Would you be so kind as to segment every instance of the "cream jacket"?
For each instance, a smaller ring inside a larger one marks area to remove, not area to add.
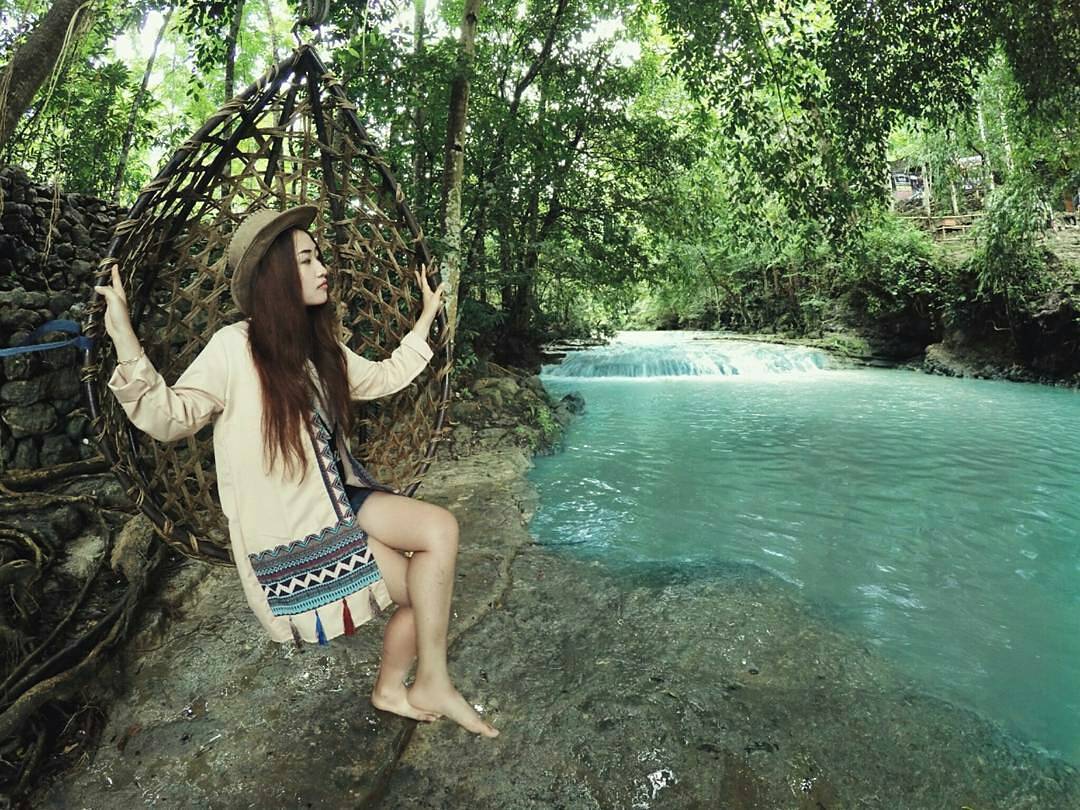
[[[373,617],[373,601],[381,608],[390,604],[389,594],[349,505],[343,483],[382,489],[353,457],[340,430],[334,436],[317,408],[312,408],[304,447],[308,470],[302,481],[286,478],[280,461],[268,472],[263,457],[261,384],[249,348],[246,320],[219,329],[171,388],[144,354],[130,365],[117,366],[107,384],[135,426],[159,441],[170,442],[192,435],[212,421],[216,474],[221,507],[227,519],[232,549],[244,593],[258,620],[276,642],[292,640],[295,630],[304,641],[318,641],[317,624],[327,640],[346,632],[347,620],[356,626]],[[354,400],[370,400],[400,391],[424,369],[433,353],[424,339],[410,332],[388,359],[376,363],[363,358],[344,346],[349,382]],[[331,452],[335,443],[346,471],[346,482],[341,481]]]

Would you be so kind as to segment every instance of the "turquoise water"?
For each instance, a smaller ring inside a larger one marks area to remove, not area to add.
[[[530,529],[539,542],[610,564],[663,560],[691,567],[718,561],[752,562],[791,583],[844,627],[861,636],[931,692],[978,711],[1019,737],[1073,762],[1080,761],[1080,395],[1073,391],[1001,382],[950,379],[897,370],[832,370],[818,353],[743,343],[711,344],[682,335],[624,334],[615,346],[578,353],[560,367],[545,367],[544,383],[556,397],[573,390],[585,396],[586,412],[567,430],[564,452],[538,460],[531,476],[542,501]]]

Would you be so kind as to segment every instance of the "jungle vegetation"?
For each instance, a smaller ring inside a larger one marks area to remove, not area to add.
[[[1063,313],[1075,331],[1080,278],[1075,257],[1051,250],[1054,222],[1066,225],[1080,179],[1080,6],[1071,0],[637,0],[337,0],[318,34],[317,49],[345,85],[408,195],[437,252],[459,256],[459,343],[465,364],[478,354],[510,360],[532,357],[541,341],[632,328],[694,327],[810,334],[843,327],[903,337],[915,350],[950,329],[1008,334],[1015,342],[1045,312]],[[298,9],[279,0],[94,0],[90,4],[2,0],[0,49],[8,66],[0,161],[20,164],[38,180],[128,204],[169,155],[207,116],[293,47]],[[468,89],[459,221],[447,230],[447,133]],[[932,230],[954,214],[964,233],[949,243],[934,239]]]

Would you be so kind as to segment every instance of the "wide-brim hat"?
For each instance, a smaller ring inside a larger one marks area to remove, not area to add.
[[[314,221],[319,209],[313,205],[302,205],[281,211],[262,209],[249,213],[233,234],[227,247],[226,256],[227,267],[232,271],[231,294],[238,309],[245,315],[251,315],[252,296],[257,266],[274,239],[283,232],[294,227],[306,228]]]

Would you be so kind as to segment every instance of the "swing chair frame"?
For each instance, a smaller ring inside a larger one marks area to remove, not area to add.
[[[359,341],[345,341],[361,354],[385,355],[414,322],[421,296],[409,271],[422,265],[437,285],[431,252],[396,180],[357,117],[355,107],[309,43],[303,44],[216,112],[177,151],[141,193],[125,219],[117,225],[105,258],[100,263],[97,284],[108,284],[113,264],[125,268],[132,324],[151,357],[161,356],[160,370],[174,370],[184,351],[154,345],[155,315],[204,344],[220,311],[235,312],[228,291],[220,235],[210,248],[201,245],[199,233],[207,232],[202,216],[217,209],[216,226],[236,225],[246,212],[231,210],[239,183],[228,196],[214,201],[212,193],[225,186],[239,145],[249,139],[261,144],[258,160],[266,159],[265,170],[240,174],[241,181],[255,180],[253,209],[269,202],[290,205],[313,203],[320,207],[319,224],[329,212],[328,232],[336,263],[349,268],[339,289],[344,324],[380,319]],[[104,340],[105,301],[95,294],[89,305],[85,332],[94,342],[83,354],[82,379],[99,447],[123,486],[166,542],[188,556],[220,564],[233,563],[224,523],[213,497],[212,448],[207,438],[188,438],[188,460],[179,485],[190,489],[189,478],[196,480],[203,520],[173,519],[179,501],[160,495],[164,481],[162,457],[134,427],[112,397],[99,395],[111,374],[112,342]],[[362,440],[372,433],[371,455],[356,454],[377,477],[411,497],[425,475],[448,428],[452,340],[444,310],[439,312],[433,331],[436,360],[410,387],[388,399],[391,405],[359,421]],[[154,301],[162,268],[173,257],[179,269],[197,243],[196,258],[209,262],[205,274],[189,267],[187,283],[168,307]],[[303,150],[318,151],[318,161],[284,153],[287,140],[296,135],[295,122],[315,124],[314,138],[306,128]],[[208,286],[208,308],[200,300],[182,317],[169,310],[189,301],[189,290]],[[306,167],[290,178],[293,190],[288,192],[280,175],[288,160]],[[277,126],[259,126],[268,109],[276,112],[286,80]],[[396,427],[408,421],[419,422],[406,438]],[[169,223],[162,235],[145,229],[160,221]],[[397,434],[392,442],[382,442],[383,430]],[[158,248],[142,253],[151,236]],[[306,86],[308,109],[298,95]],[[371,238],[360,235],[359,227],[367,227]],[[338,120],[326,118],[328,105]],[[362,177],[360,191],[350,181]],[[198,162],[213,153],[209,166]],[[134,254],[134,267],[124,264]],[[210,323],[199,326],[204,313]]]

